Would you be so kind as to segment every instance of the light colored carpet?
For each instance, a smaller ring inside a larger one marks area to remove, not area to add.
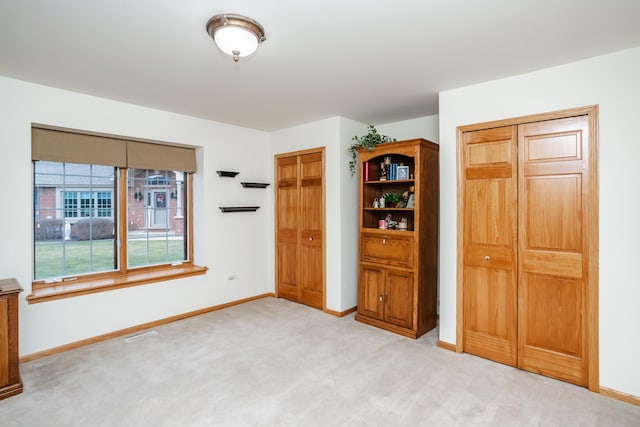
[[[437,331],[432,331],[418,340],[411,340],[355,321],[353,315],[337,318],[299,304],[268,298],[154,328],[158,335],[148,334],[131,341],[119,338],[24,364],[21,368],[25,393],[0,402],[0,426],[341,426],[640,426],[640,408],[590,392],[583,388],[515,369],[466,354],[461,355],[436,347]]]

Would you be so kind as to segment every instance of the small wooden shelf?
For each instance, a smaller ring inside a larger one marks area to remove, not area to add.
[[[221,170],[215,172],[221,177],[229,177],[234,178],[237,174],[238,176],[239,172],[229,171],[219,171]]]
[[[365,208],[362,210],[367,211],[371,211],[375,212],[382,211],[405,211],[412,212],[416,209],[412,208]]]
[[[387,184],[414,183],[416,179],[411,179],[407,180],[383,180],[367,181],[363,181],[363,184],[368,185],[376,185],[376,184],[380,185]]]
[[[365,232],[370,234],[374,233],[378,233],[382,236],[387,235],[409,235],[413,236],[414,230],[387,229],[383,229],[370,227],[362,227],[361,232]]]
[[[258,207],[260,206],[237,206],[233,207],[219,207],[219,208],[223,213],[240,212],[250,212],[255,211],[260,208]]]
[[[271,184],[267,183],[249,182],[248,182],[241,182],[241,185],[245,188],[265,188]]]

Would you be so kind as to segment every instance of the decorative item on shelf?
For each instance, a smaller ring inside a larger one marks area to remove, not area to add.
[[[379,180],[382,181],[386,181],[387,179],[388,174],[388,170],[384,162],[380,162],[380,175]]]
[[[215,172],[221,177],[229,177],[234,178],[237,174],[238,176],[239,172],[227,171],[219,171],[221,170]]]
[[[378,221],[378,228],[381,229],[387,229],[387,224],[386,220],[382,219]]]
[[[386,207],[385,203],[385,199],[384,196],[382,196],[378,199],[379,207],[380,208],[384,208]]]
[[[219,208],[223,213],[236,212],[248,212],[255,211],[260,208],[258,207],[260,206],[238,206],[234,207],[219,207]]]
[[[136,188],[135,192],[134,197],[137,201],[141,201],[144,197],[140,189],[141,188]]]
[[[397,179],[400,180],[408,180],[409,178],[409,166],[405,166],[399,165],[397,168]]]
[[[408,199],[407,201],[406,208],[415,208],[415,196],[412,192],[412,194],[410,194]]]
[[[374,125],[367,125],[367,134],[360,136],[355,136],[351,139],[356,142],[351,144],[347,150],[351,155],[351,159],[348,163],[352,177],[355,173],[357,164],[357,152],[358,148],[365,148],[369,150],[373,150],[375,146],[382,143],[396,141],[396,139],[388,136],[379,134]]]
[[[399,208],[403,208],[407,207],[407,203],[409,198],[409,193],[408,191],[404,191],[401,196],[401,200],[397,203],[396,207]]]
[[[397,227],[397,221],[394,221],[391,214],[388,214],[385,219],[387,226],[388,229],[396,229]]]
[[[391,157],[387,156],[385,157],[384,158],[384,164],[383,168],[385,173],[384,173],[386,180],[391,180],[395,179],[393,176],[393,165],[391,162]]]
[[[377,198],[375,198],[372,204],[373,209],[374,208],[378,208],[380,207],[379,204],[379,199]]]
[[[397,203],[401,201],[401,197],[399,193],[392,192],[388,192],[383,195],[383,199],[385,200],[385,207],[390,208],[392,208],[397,207]]]
[[[408,221],[406,217],[402,217],[398,223],[398,230],[405,231],[408,229]]]
[[[265,188],[270,185],[269,183],[265,183],[249,182],[241,182],[241,185],[246,188]]]

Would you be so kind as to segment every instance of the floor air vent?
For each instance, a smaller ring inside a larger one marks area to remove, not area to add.
[[[129,336],[124,340],[127,342],[132,342],[148,337],[158,335],[158,333],[154,330],[150,330],[152,331],[147,331],[137,334]]]

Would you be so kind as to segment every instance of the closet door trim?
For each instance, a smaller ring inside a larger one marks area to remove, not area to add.
[[[274,225],[275,229],[274,236],[274,261],[275,277],[274,288],[276,297],[279,297],[278,292],[278,285],[279,281],[278,274],[278,261],[279,257],[278,238],[278,193],[277,186],[278,160],[282,158],[293,157],[310,154],[321,154],[322,160],[322,216],[322,286],[323,290],[322,307],[323,312],[329,312],[326,306],[326,299],[327,295],[326,286],[326,164],[325,147],[319,147],[278,154],[274,155],[274,170],[273,170],[275,186],[274,195]]]
[[[463,293],[464,215],[464,194],[463,133],[473,131],[498,127],[510,126],[577,116],[587,115],[590,136],[589,151],[588,210],[587,219],[588,249],[589,247],[587,300],[588,311],[587,315],[588,353],[588,390],[599,393],[599,308],[598,304],[599,276],[598,266],[599,254],[599,190],[598,155],[599,151],[598,116],[598,105],[592,105],[577,108],[462,126],[457,127],[457,237],[457,243],[456,312],[456,352],[463,353],[464,317]]]

